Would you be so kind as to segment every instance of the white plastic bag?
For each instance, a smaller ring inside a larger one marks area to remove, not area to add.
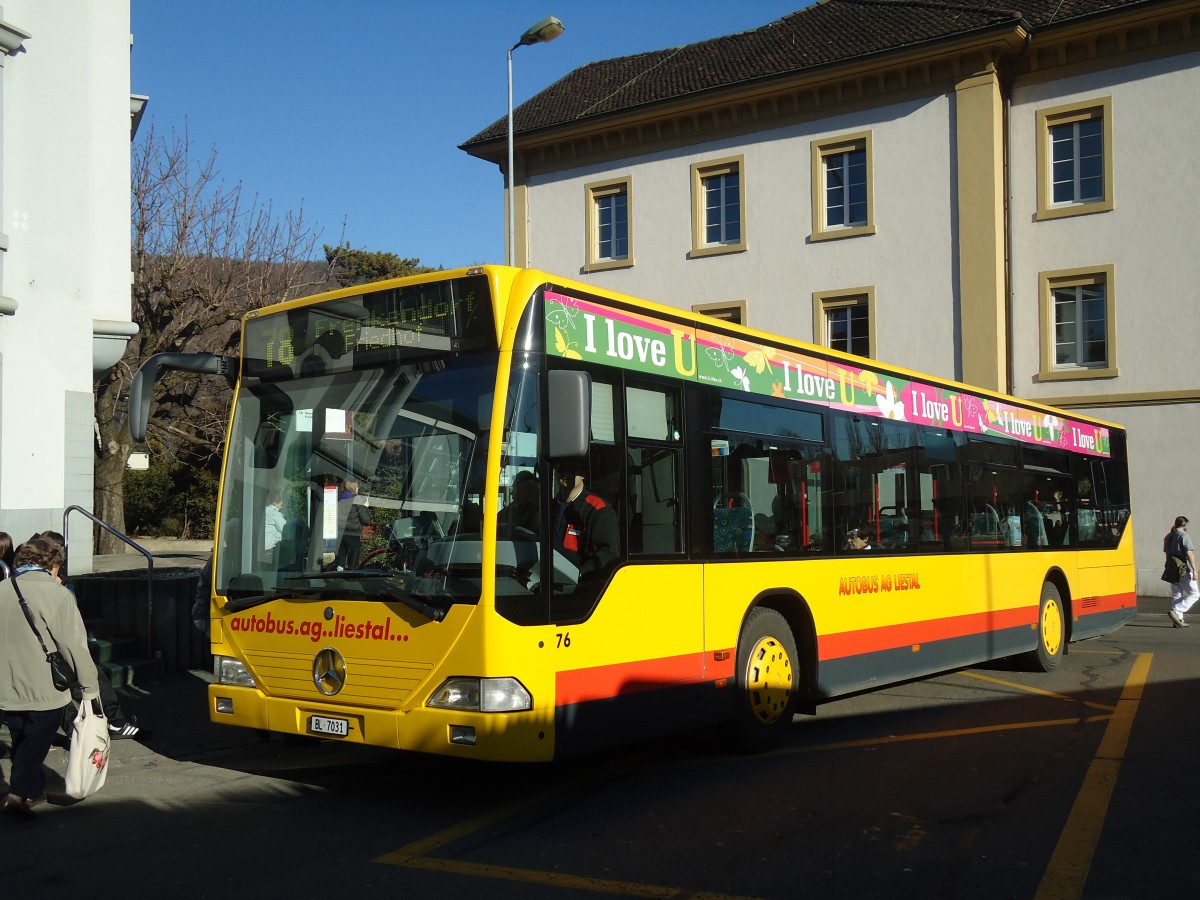
[[[65,789],[68,796],[74,799],[81,800],[92,795],[102,787],[106,780],[111,741],[106,717],[93,711],[91,700],[82,700],[73,723],[68,763],[65,778]]]

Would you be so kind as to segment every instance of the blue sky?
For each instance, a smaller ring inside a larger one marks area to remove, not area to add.
[[[519,48],[513,53],[515,106],[579,66],[592,61],[687,44],[764,25],[808,4],[808,0],[603,0],[340,0],[209,0],[181,3],[164,0],[132,0],[132,92],[151,96],[139,137],[153,124],[160,133],[187,128],[194,154],[215,148],[222,177],[273,203],[276,212],[304,208],[306,218],[321,228],[323,242],[333,244],[343,235],[351,246],[419,258],[424,265],[451,267],[504,260],[503,182],[499,169],[456,148],[507,111],[506,52],[529,26],[550,14],[562,19],[567,31],[552,43]]]

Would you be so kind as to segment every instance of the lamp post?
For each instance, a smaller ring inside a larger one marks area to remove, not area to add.
[[[548,42],[560,36],[566,28],[558,18],[551,16],[539,21],[524,32],[517,43],[510,47],[507,54],[508,93],[507,138],[507,195],[508,217],[507,265],[515,265],[515,217],[514,170],[513,96],[512,55],[514,50],[522,46]]]

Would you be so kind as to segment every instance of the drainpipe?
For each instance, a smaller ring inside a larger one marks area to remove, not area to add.
[[[1024,44],[1019,52],[999,73],[1002,92],[1003,178],[1004,243],[1005,263],[1005,330],[1006,352],[1005,393],[1015,396],[1014,367],[1013,321],[1015,299],[1013,286],[1012,251],[1010,157],[1010,109],[1013,83],[1018,64],[1028,51],[1032,40],[1032,27],[1022,18],[1018,23],[1026,32]]]

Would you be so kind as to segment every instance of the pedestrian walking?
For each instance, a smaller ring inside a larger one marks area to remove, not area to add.
[[[86,631],[72,594],[56,580],[63,561],[62,548],[36,535],[16,550],[12,576],[0,583],[0,658],[6,662],[0,668],[0,709],[4,709],[11,740],[11,764],[7,792],[0,803],[1,812],[27,822],[37,816],[33,806],[45,800],[46,777],[43,766],[71,698],[71,690],[56,686],[45,646],[53,646],[74,673],[81,692],[81,702],[88,703],[100,697],[96,667],[89,653]]]
[[[1163,548],[1166,555],[1166,568],[1164,576],[1173,575],[1177,578],[1171,582],[1171,605],[1168,612],[1173,628],[1189,627],[1184,616],[1200,597],[1200,585],[1197,581],[1197,565],[1194,543],[1187,531],[1189,520],[1184,516],[1178,516],[1170,532],[1164,537]]]

